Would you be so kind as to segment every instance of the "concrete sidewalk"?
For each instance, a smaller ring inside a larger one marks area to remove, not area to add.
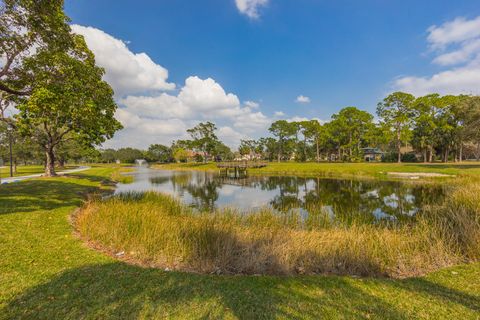
[[[0,184],[4,184],[17,182],[29,179],[42,177],[44,175],[42,174],[33,174],[35,175],[21,176],[15,177],[1,178],[0,183]],[[81,166],[81,167],[74,169],[57,172],[58,175],[62,175],[66,174],[79,172],[87,170],[91,168],[92,167],[86,166]]]

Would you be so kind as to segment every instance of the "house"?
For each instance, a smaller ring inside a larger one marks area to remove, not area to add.
[[[250,153],[250,154],[243,155],[237,154],[234,159],[234,161],[252,161],[261,160],[261,155],[259,154],[254,153]]]
[[[361,148],[361,150],[363,153],[364,160],[367,162],[377,161],[381,161],[382,159],[382,157],[385,153],[379,149],[377,148]]]

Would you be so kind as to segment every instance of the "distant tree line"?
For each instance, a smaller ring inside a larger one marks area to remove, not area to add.
[[[269,128],[270,136],[252,140],[241,140],[237,151],[233,152],[217,138],[215,124],[210,122],[201,123],[187,131],[191,139],[174,141],[170,146],[155,144],[145,151],[129,148],[102,150],[102,162],[118,161],[131,163],[140,157],[153,162],[178,162],[240,159],[278,161],[346,161],[350,162],[365,161],[365,150],[377,150],[381,155],[381,160],[386,162],[419,161],[427,162],[440,161],[461,161],[465,159],[480,159],[480,97],[463,95],[457,96],[432,94],[416,98],[411,94],[400,92],[394,92],[377,104],[377,119],[370,113],[354,107],[346,107],[331,116],[330,120],[324,123],[317,120],[295,121],[280,120],[273,122]]]
[[[186,131],[192,139],[173,141],[170,147],[160,144],[151,144],[147,150],[143,150],[131,148],[121,148],[117,150],[111,149],[100,150],[100,161],[106,163],[112,163],[118,161],[125,163],[133,163],[138,159],[144,159],[150,162],[164,163],[173,162],[186,162],[190,161],[203,162],[211,160],[232,160],[234,155],[230,148],[219,140],[215,132],[217,129],[214,123],[209,122],[201,123]]]
[[[331,120],[323,124],[316,120],[290,122],[285,120],[276,121],[268,128],[273,137],[266,137],[255,140],[242,140],[239,149],[240,155],[251,156],[272,161],[294,160],[299,161],[320,161],[324,160],[351,161],[362,161],[365,148],[376,148],[385,151],[382,161],[416,161],[431,162],[436,160],[447,161],[461,161],[467,157],[480,159],[480,96],[442,96],[434,94],[416,98],[411,94],[400,92],[394,92],[378,104],[377,109],[378,122],[374,120],[374,115],[354,107],[347,107],[332,115]]]

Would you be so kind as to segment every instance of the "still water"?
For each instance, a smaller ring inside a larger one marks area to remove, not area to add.
[[[210,172],[182,171],[165,171],[139,167],[134,174],[135,180],[130,184],[118,184],[116,193],[135,191],[156,191],[173,195],[188,205],[201,210],[210,210],[225,207],[235,207],[245,211],[268,206],[280,212],[288,212],[292,210],[297,210],[303,215],[308,215],[312,208],[320,208],[333,217],[349,220],[361,218],[364,222],[387,221],[412,221],[423,205],[436,204],[443,200],[445,191],[440,187],[422,184],[408,184],[396,181],[363,180],[345,179],[272,176],[256,176],[237,179]]]

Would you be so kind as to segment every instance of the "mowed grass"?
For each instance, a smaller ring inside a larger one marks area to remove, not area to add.
[[[16,174],[14,171],[14,176],[26,176],[36,174],[44,173],[44,167],[40,165],[26,165],[28,166],[19,165],[18,167],[17,165],[17,170]],[[10,168],[7,163],[7,166],[1,167],[0,168],[0,177],[3,178],[10,177]],[[78,166],[65,166],[65,168],[60,169],[56,169],[60,171],[74,169]]]
[[[367,177],[386,178],[388,172],[425,173],[437,173],[460,176],[473,176],[480,175],[480,162],[446,163],[422,164],[424,163],[403,163],[399,164],[395,163],[320,163],[310,162],[306,163],[290,162],[270,162],[266,167],[258,169],[249,169],[249,174],[283,175],[322,176],[333,176],[337,177],[341,176],[348,177],[354,176],[361,177]],[[209,171],[218,170],[215,163],[176,163],[172,164],[155,165],[156,168],[171,170],[198,170]]]
[[[0,319],[81,319],[135,319],[139,318],[204,319],[279,319],[294,318],[317,319],[477,319],[480,312],[480,263],[475,263],[445,269],[423,277],[400,280],[350,277],[346,276],[235,276],[201,275],[144,268],[123,263],[91,249],[73,235],[69,219],[71,212],[81,204],[85,194],[92,192],[114,172],[112,168],[95,168],[74,176],[50,179],[37,179],[0,187]]]

